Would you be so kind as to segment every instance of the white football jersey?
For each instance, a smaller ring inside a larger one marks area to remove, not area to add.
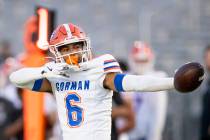
[[[121,72],[119,65],[112,55],[107,54],[99,57],[95,58],[90,61],[85,63],[87,69],[83,71],[73,72],[70,74],[68,79],[52,78],[48,79],[51,83],[54,95],[55,95],[57,103],[58,114],[63,135],[64,140],[99,140],[107,140],[111,139],[111,118],[112,96],[112,91],[108,90],[103,87],[103,81],[107,73],[112,72]]]

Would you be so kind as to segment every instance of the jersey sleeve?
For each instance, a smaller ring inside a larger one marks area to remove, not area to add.
[[[119,64],[115,58],[111,55],[110,54],[106,54],[104,57],[103,62],[103,69],[104,73],[109,73],[114,72],[121,73],[122,72]]]
[[[109,54],[105,54],[107,55],[103,55],[102,60],[103,65],[102,63],[103,68],[102,66],[103,70],[103,76],[100,78],[99,83],[100,86],[103,87],[103,82],[107,73],[111,73],[114,72],[118,73],[122,73],[120,66],[116,59],[111,55]]]

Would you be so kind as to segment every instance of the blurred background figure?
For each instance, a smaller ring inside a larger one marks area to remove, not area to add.
[[[8,78],[10,73],[16,70],[20,67],[22,67],[21,63],[19,62],[17,58],[9,57],[2,63],[0,71],[1,82],[0,87],[0,140],[23,140],[23,107],[22,94],[22,90],[18,88],[17,88],[12,84],[10,83]],[[61,131],[58,122],[56,105],[55,100],[55,98],[51,95],[47,93],[44,93],[44,105],[43,109],[44,115],[46,122],[46,128],[45,126],[46,132],[45,139],[48,140],[60,140],[61,135]]]
[[[127,136],[122,136],[122,134],[128,133],[130,130],[134,128],[135,124],[135,119],[134,117],[135,115],[133,111],[131,102],[130,102],[126,100],[121,97],[121,93],[115,92],[113,93],[112,102],[112,125],[111,140],[118,140],[123,137],[123,138]],[[126,63],[124,61],[120,60],[118,61],[122,71],[125,72],[129,71],[128,70],[128,67]],[[120,119],[123,123],[122,125],[118,123]]]
[[[42,138],[46,140],[60,140],[61,138],[61,131],[58,122],[57,110],[56,105],[55,99],[53,95],[48,93],[41,93],[37,94],[31,93],[23,93],[29,91],[23,91],[22,95],[23,97],[22,103],[24,107],[24,113],[23,111],[24,121],[24,139],[26,140],[31,139],[33,138],[29,135],[34,133],[29,130],[32,129],[38,131],[43,131],[41,127],[38,129],[36,129],[43,125],[44,129],[44,133],[40,132]],[[24,25],[23,39],[23,43],[26,50],[18,54],[21,62],[22,67],[27,66],[25,65],[30,65],[34,67],[38,65],[43,65],[45,60],[46,53],[48,53],[43,50],[39,49],[37,45],[38,33],[38,16],[30,16],[26,21]],[[39,135],[34,135],[33,139],[38,140]],[[29,125],[31,118],[35,123]],[[38,115],[42,116],[44,119],[37,117]],[[37,106],[41,107],[37,110],[36,106]],[[37,111],[39,112],[34,112],[34,108]],[[31,114],[33,115],[31,116],[27,116]],[[34,126],[34,125],[38,125],[38,127]],[[28,107],[30,106],[31,108]],[[30,113],[28,112],[31,111]]]
[[[14,58],[13,57],[9,57],[10,53],[8,51],[6,56],[5,57],[7,56],[8,58],[2,58],[6,60],[2,62],[0,72],[0,78],[1,76],[0,83],[0,133],[0,139],[3,140],[9,140],[13,139],[18,140],[22,140],[23,138],[23,124],[22,109],[21,94],[21,90],[17,88],[9,82],[9,81],[8,77],[11,72],[19,68],[20,66],[19,62]]]
[[[2,40],[1,42],[0,40],[0,64],[2,64],[6,59],[7,58],[12,56],[10,42],[6,40]]]
[[[130,140],[161,140],[166,118],[167,106],[167,96],[166,91],[162,91],[160,92],[150,93],[128,94],[124,97],[130,98],[131,102],[132,100],[134,110],[136,114],[135,113],[136,123],[135,127],[129,134],[129,136]],[[131,73],[141,75],[154,75],[158,77],[162,77],[166,76],[166,73],[162,71],[156,71],[154,68],[155,59],[154,54],[152,50],[146,43],[138,41],[135,41],[130,53],[129,58],[129,64],[131,69]]]
[[[209,45],[205,48],[204,53],[204,62],[206,69],[206,75],[204,92],[202,93],[204,93],[202,103],[202,108],[201,123],[201,127],[200,140],[210,140],[210,45]]]

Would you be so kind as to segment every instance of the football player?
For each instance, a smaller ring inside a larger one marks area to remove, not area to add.
[[[174,78],[160,78],[149,76],[143,76],[124,74],[121,71],[118,63],[112,55],[107,54],[94,58],[92,58],[90,43],[89,39],[79,27],[71,23],[67,24],[62,24],[56,28],[51,37],[49,44],[49,48],[55,57],[55,62],[50,62],[41,67],[27,68],[23,68],[11,74],[10,79],[17,87],[26,88],[34,91],[45,92],[51,92],[55,95],[57,103],[57,107],[64,140],[74,139],[75,140],[109,140],[111,132],[111,119],[112,97],[112,91],[116,91],[120,92],[125,91],[149,91],[147,92],[165,90],[174,88],[174,83],[173,85]]]
[[[129,100],[129,96],[136,112],[135,117],[136,121],[136,125],[134,129],[130,131],[129,136],[130,140],[162,140],[162,134],[164,127],[166,118],[167,104],[167,92],[165,91],[161,91],[157,92],[145,92],[141,94],[138,94],[141,92],[135,92],[132,94],[125,94],[125,95]],[[166,77],[166,73],[162,71],[158,71],[154,68],[155,60],[155,55],[152,49],[147,43],[140,41],[135,41],[129,55],[129,64],[131,68],[131,72],[132,74],[143,75],[148,75],[158,77]]]

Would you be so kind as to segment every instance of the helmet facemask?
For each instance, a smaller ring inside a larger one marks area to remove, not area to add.
[[[152,49],[146,45],[146,44],[142,42],[136,41],[134,44],[134,46],[131,51],[129,59],[129,63],[132,71],[136,74],[140,75],[149,73],[154,70],[154,55]]]
[[[50,51],[55,55],[56,61],[58,63],[66,63],[71,66],[76,66],[80,68],[81,64],[90,60],[91,58],[91,53],[90,42],[88,38],[84,38],[86,39],[79,39],[68,41],[64,41],[63,43],[54,45],[50,47]]]
[[[131,57],[130,59],[129,57],[129,64],[131,68],[132,72],[134,72],[136,74],[141,75],[149,73],[154,70],[154,61],[153,57],[152,59],[145,58],[147,59],[140,59]]]

